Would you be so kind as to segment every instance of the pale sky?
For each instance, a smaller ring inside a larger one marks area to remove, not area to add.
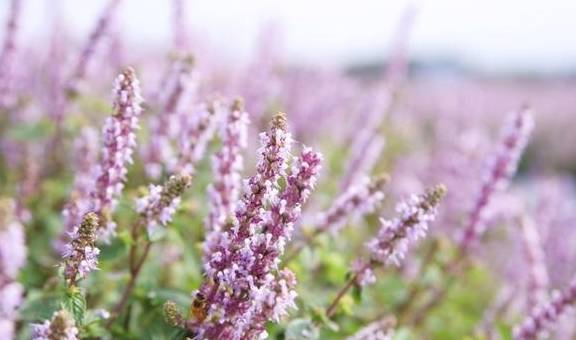
[[[359,61],[373,61],[386,56],[394,28],[407,4],[404,0],[283,0],[187,0],[190,27],[220,53],[246,58],[261,27],[273,20],[282,29],[284,46],[288,60],[308,63],[337,64]],[[472,65],[488,70],[511,69],[554,70],[576,66],[576,0],[484,0],[480,1],[458,0],[423,0],[418,2],[418,12],[410,45],[410,54],[416,58],[452,56]],[[43,36],[48,30],[52,8],[59,3],[67,25],[77,39],[85,37],[107,0],[22,0],[25,6],[24,39]],[[167,45],[170,41],[171,0],[125,0],[121,7],[121,27],[130,44]],[[0,14],[3,21],[8,0],[1,0]]]

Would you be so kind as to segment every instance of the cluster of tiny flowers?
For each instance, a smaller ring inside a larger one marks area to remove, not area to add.
[[[222,230],[227,220],[232,218],[236,209],[236,203],[239,197],[241,189],[241,172],[243,168],[243,160],[241,152],[246,146],[248,117],[247,113],[243,110],[241,101],[235,100],[229,112],[225,122],[222,126],[219,133],[222,145],[220,150],[212,157],[212,167],[214,175],[214,181],[208,188],[208,193],[210,205],[210,211],[207,220],[205,224],[207,233],[204,248],[204,257],[207,261],[211,258],[213,250],[219,242]]]
[[[64,247],[65,274],[65,278],[69,285],[73,286],[78,278],[83,278],[90,272],[97,269],[98,261],[98,256],[100,251],[96,246],[96,234],[99,222],[97,213],[90,212],[85,214],[82,221],[78,227],[73,239]]]
[[[175,327],[182,327],[184,323],[184,319],[182,314],[178,309],[177,304],[172,301],[166,301],[163,306],[164,317],[167,323],[172,326]]]
[[[180,152],[177,160],[172,161],[169,166],[173,171],[182,172],[193,173],[197,162],[202,159],[205,153],[207,144],[213,136],[217,118],[221,115],[222,109],[221,104],[217,101],[211,101],[213,102],[200,104],[193,115],[180,115],[180,133],[178,139],[178,143]]]
[[[75,177],[73,187],[71,193],[70,198],[62,212],[64,223],[64,237],[74,237],[76,232],[75,227],[79,225],[84,214],[90,210],[90,194],[94,187],[94,178],[95,164],[97,163],[98,151],[97,147],[98,143],[98,136],[96,131],[91,128],[84,128],[75,143],[74,161]]]
[[[306,159],[299,161],[299,171],[292,174],[284,191],[279,199],[279,179],[285,177],[292,139],[287,130],[285,114],[279,114],[274,117],[270,130],[260,135],[261,145],[259,152],[260,156],[256,174],[245,182],[244,192],[238,204],[231,228],[223,232],[205,269],[207,278],[196,295],[193,306],[199,302],[199,297],[205,298],[205,306],[199,316],[189,321],[189,329],[200,338],[228,337],[234,339],[243,338],[255,325],[252,321],[258,319],[262,311],[262,297],[268,295],[276,280],[269,267],[260,266],[261,263],[276,264],[278,255],[266,258],[261,251],[278,249],[279,237],[285,237],[276,224],[280,215],[285,216],[288,229],[293,222],[290,218],[300,208],[294,200],[298,195],[303,200],[307,197],[309,189],[304,182],[313,184],[312,171],[306,169],[319,167],[306,162],[314,153],[305,149]],[[270,213],[266,208],[266,203],[270,204]]]
[[[0,339],[12,339],[14,335],[14,331],[16,316],[16,311],[22,300],[24,289],[21,284],[15,281],[20,268],[24,265],[26,258],[26,253],[25,239],[23,227],[16,217],[15,205],[12,200],[4,199],[0,201]]]
[[[389,180],[387,176],[381,176],[373,179],[365,178],[358,183],[350,187],[345,193],[340,196],[328,210],[320,215],[317,227],[318,231],[329,231],[335,234],[343,227],[348,217],[357,218],[373,212],[376,207],[381,203],[385,196],[383,190],[384,186]]]
[[[460,243],[460,247],[463,251],[467,251],[473,241],[477,239],[483,232],[485,228],[485,216],[495,193],[505,188],[515,173],[522,153],[525,148],[534,125],[533,119],[528,109],[522,109],[510,116],[510,120],[504,131],[502,142],[494,160],[483,183],[478,196],[469,215],[467,224],[464,230],[464,234]]]
[[[437,207],[441,200],[446,195],[446,188],[442,185],[438,185],[429,190],[424,195],[413,195],[406,201],[402,202],[397,205],[396,210],[399,216],[391,220],[381,219],[381,228],[375,238],[367,242],[367,247],[370,252],[371,261],[362,266],[356,266],[356,273],[359,277],[372,278],[373,274],[369,273],[374,262],[386,265],[392,264],[399,265],[401,259],[403,259],[410,243],[415,242],[425,236],[428,230],[429,223],[433,221],[437,214]],[[357,283],[368,283],[372,280],[364,279]]]
[[[108,32],[110,28],[112,20],[121,0],[111,0],[104,10],[89,37],[89,38],[80,55],[77,63],[73,70],[72,74],[66,85],[66,90],[70,93],[76,93],[78,90],[78,84],[85,76],[91,62],[99,46]]]
[[[351,336],[346,339],[348,340],[392,340],[395,334],[394,329],[394,319],[385,319],[379,321],[373,322],[362,328],[358,332]]]
[[[159,104],[159,114],[151,117],[149,121],[151,137],[149,143],[145,145],[142,153],[145,160],[147,174],[153,178],[159,178],[162,174],[163,168],[165,163],[169,168],[173,168],[176,159],[173,141],[177,139],[183,129],[180,116],[190,116],[189,107],[191,102],[195,96],[197,83],[194,77],[193,68],[193,59],[189,56],[183,57],[177,57],[162,83],[162,87],[157,95]]]
[[[264,217],[261,232],[251,238],[251,248],[257,261],[253,262],[248,270],[252,285],[250,293],[251,304],[248,312],[244,314],[235,328],[235,334],[239,337],[262,332],[265,328],[266,322],[270,320],[279,321],[279,316],[287,314],[288,307],[295,307],[293,303],[295,292],[286,286],[286,277],[281,277],[279,282],[271,273],[278,269],[279,260],[284,251],[286,242],[290,240],[294,228],[294,224],[301,214],[301,206],[305,203],[314,187],[317,175],[320,169],[321,155],[309,148],[304,147],[300,156],[294,163],[291,173],[287,179],[287,185],[280,195],[274,199]],[[272,299],[276,305],[271,311],[266,305]],[[289,272],[283,273],[289,277]]]
[[[150,185],[149,190],[149,194],[141,198],[136,201],[136,210],[145,220],[145,224],[150,232],[159,226],[166,226],[170,221],[180,203],[181,197],[185,189],[189,187],[192,181],[192,176],[185,174],[170,177],[163,186],[154,185]]]
[[[21,5],[21,0],[12,0],[5,29],[4,40],[0,57],[0,109],[4,109],[8,108],[14,104],[14,99],[11,93],[11,89],[13,70],[16,54],[16,38]]]
[[[39,324],[32,324],[32,333],[31,340],[77,340],[79,331],[75,324],[73,319],[69,313],[65,310],[55,311],[51,320],[47,320]]]
[[[549,282],[548,271],[547,271],[544,251],[539,233],[533,220],[526,216],[523,216],[520,220],[520,224],[522,231],[525,257],[528,267],[528,281],[527,286],[528,293],[528,306],[533,307],[540,305],[545,300],[547,296]]]
[[[97,212],[103,219],[99,231],[100,237],[107,242],[115,232],[116,225],[109,216],[115,208],[119,196],[123,190],[127,172],[126,165],[132,163],[132,155],[136,142],[135,131],[138,127],[138,120],[141,113],[141,107],[142,99],[140,95],[140,86],[133,70],[129,67],[116,78],[114,96],[114,114],[106,119],[103,131],[103,139],[104,147],[102,151],[95,187],[91,194],[92,205],[89,210]]]
[[[258,288],[253,288],[252,292],[252,302],[250,310],[239,321],[238,326],[234,330],[234,337],[244,339],[251,339],[255,338],[264,339],[268,337],[266,326],[267,322],[272,321],[278,323],[282,317],[287,316],[289,309],[297,309],[295,301],[297,294],[295,290],[297,283],[296,278],[293,272],[286,268],[279,272],[279,276],[277,279],[272,275],[267,275],[264,284]]]
[[[258,263],[254,263],[255,274],[264,273],[276,268],[278,259],[284,252],[285,244],[290,239],[294,228],[294,224],[301,214],[301,207],[307,200],[311,192],[314,188],[322,159],[322,155],[305,146],[300,155],[296,160],[293,165],[291,173],[288,177],[286,187],[279,196],[273,198],[269,209],[264,216],[262,228],[264,239],[259,240],[256,250],[260,254]]]
[[[527,340],[536,339],[550,329],[557,320],[566,312],[573,307],[576,302],[576,280],[575,278],[567,289],[561,293],[555,292],[549,302],[544,304],[539,307],[534,308],[532,314],[527,317],[519,326],[514,329],[514,339],[519,340]]]
[[[208,220],[206,224],[208,230],[220,230],[226,219],[233,215],[235,208],[235,204],[239,197],[241,186],[241,179],[240,174],[243,169],[243,160],[241,152],[246,146],[247,140],[247,134],[248,114],[244,111],[240,100],[235,100],[227,115],[226,121],[222,126],[219,133],[222,145],[221,149],[212,157],[212,167],[214,175],[214,180],[208,189],[208,194],[210,201],[210,212]]]

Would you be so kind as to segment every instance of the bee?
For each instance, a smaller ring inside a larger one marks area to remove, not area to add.
[[[207,315],[206,307],[206,298],[201,292],[197,292],[191,305],[191,311],[190,309],[191,314],[197,321],[202,322],[206,319]]]

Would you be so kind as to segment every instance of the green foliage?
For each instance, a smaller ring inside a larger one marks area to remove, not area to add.
[[[57,292],[30,291],[19,312],[22,319],[27,322],[37,322],[46,319],[50,319],[55,311],[60,309],[62,301],[62,293]]]
[[[86,300],[84,294],[80,289],[74,287],[66,290],[63,304],[64,308],[69,311],[74,318],[77,325],[82,326],[84,322],[86,311]]]

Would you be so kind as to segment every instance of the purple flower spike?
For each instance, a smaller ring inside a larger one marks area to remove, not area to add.
[[[159,178],[166,166],[171,170],[177,172],[182,170],[173,169],[177,160],[176,157],[173,142],[182,135],[185,126],[181,120],[191,120],[198,121],[196,112],[191,115],[189,110],[190,104],[195,96],[197,84],[194,73],[194,59],[190,56],[184,56],[176,59],[168,73],[167,78],[157,96],[159,114],[150,117],[150,142],[143,147],[142,154],[146,164],[146,170],[148,175],[153,178]]]
[[[395,332],[395,320],[392,318],[385,318],[385,319],[373,322],[360,329],[357,333],[347,338],[347,340],[392,340],[394,336]]]
[[[116,206],[117,200],[123,189],[127,172],[126,165],[132,163],[132,155],[136,142],[135,130],[138,129],[138,120],[142,110],[140,106],[142,99],[140,95],[140,86],[133,69],[129,68],[116,77],[114,95],[114,113],[106,120],[103,131],[103,140],[104,146],[101,157],[94,191],[91,192],[92,205],[89,210],[97,212],[101,218],[99,231],[100,237],[107,242],[115,232],[115,224],[110,217]]]
[[[195,173],[195,168],[197,164],[203,157],[205,153],[207,145],[214,134],[214,130],[216,118],[220,115],[221,107],[218,101],[213,101],[207,104],[200,104],[194,115],[181,115],[180,120],[181,129],[178,138],[178,142],[180,153],[177,160],[170,161],[169,167],[175,172],[185,172],[191,174]],[[176,162],[176,166],[172,165]]]
[[[98,256],[100,251],[96,246],[96,234],[98,227],[98,215],[92,212],[85,214],[82,221],[78,227],[69,244],[66,245],[64,250],[65,272],[65,277],[69,286],[74,286],[78,278],[84,278],[90,272],[97,269],[98,261]]]
[[[32,333],[31,340],[51,340],[55,339],[62,340],[77,340],[79,331],[75,324],[74,320],[70,314],[65,310],[62,310],[55,312],[51,320],[47,320],[40,324],[32,324]]]
[[[73,70],[71,77],[67,85],[67,91],[74,94],[78,91],[78,83],[83,80],[91,62],[104,37],[108,32],[110,28],[112,20],[121,0],[111,0],[103,11],[96,25],[90,35],[88,40],[81,53],[77,63]]]
[[[207,233],[206,240],[204,247],[204,254],[205,262],[209,261],[221,235],[226,222],[233,218],[236,208],[236,204],[239,197],[242,186],[240,174],[243,168],[243,160],[241,152],[246,146],[248,115],[243,109],[241,100],[235,100],[227,115],[225,123],[220,130],[220,137],[222,145],[221,150],[216,153],[212,159],[212,167],[214,175],[214,183],[208,187],[208,192],[210,207],[210,212],[205,224]]]
[[[373,179],[365,178],[359,183],[350,187],[346,192],[336,199],[333,205],[325,212],[320,215],[317,229],[319,232],[328,231],[334,234],[338,232],[344,225],[349,217],[356,218],[371,213],[383,200],[385,195],[383,191],[384,187],[389,181],[389,178],[386,174]]]
[[[523,237],[524,252],[529,271],[528,276],[528,305],[532,308],[541,304],[546,298],[548,294],[549,279],[548,272],[546,265],[544,250],[542,244],[539,233],[533,220],[526,216],[522,216],[519,221]]]
[[[519,340],[526,340],[537,339],[539,335],[543,334],[552,327],[555,322],[576,303],[576,279],[574,279],[568,288],[564,291],[560,293],[556,292],[548,302],[538,307],[534,308],[532,313],[517,327],[514,330],[514,339]]]
[[[10,7],[4,35],[4,39],[0,56],[0,109],[4,109],[8,108],[14,104],[15,100],[12,96],[11,91],[14,62],[16,57],[16,39],[18,28],[18,22],[21,10],[21,0],[12,0],[10,3]]]
[[[510,116],[510,120],[504,131],[502,141],[499,149],[484,181],[479,194],[469,215],[468,223],[465,227],[463,237],[460,243],[460,247],[463,252],[467,251],[473,242],[481,236],[485,229],[485,214],[496,192],[503,190],[509,183],[510,179],[514,176],[523,151],[525,148],[534,125],[532,116],[527,108],[524,108]]]
[[[235,204],[239,197],[241,186],[240,174],[243,169],[243,160],[241,152],[246,146],[247,140],[247,133],[248,115],[244,110],[242,101],[237,98],[232,105],[225,122],[220,131],[220,136],[222,144],[221,150],[215,154],[212,160],[212,166],[215,178],[214,183],[208,189],[211,205],[211,211],[207,223],[207,230],[220,230],[226,219],[232,216],[235,210]]]
[[[264,333],[266,322],[278,319],[287,312],[287,308],[292,307],[295,295],[293,288],[295,280],[290,272],[277,273],[279,258],[283,252],[286,241],[290,239],[294,224],[301,212],[301,207],[314,187],[322,156],[308,148],[304,148],[300,156],[294,163],[289,175],[286,174],[290,148],[292,141],[291,136],[287,131],[285,114],[278,114],[274,119],[270,130],[260,135],[261,142],[260,157],[255,175],[246,181],[242,198],[238,203],[235,216],[229,228],[223,231],[214,246],[213,251],[205,269],[207,278],[195,296],[192,308],[192,319],[187,322],[188,329],[200,338],[220,338],[241,339],[258,337]],[[286,186],[280,193],[279,179],[285,178]]]
[[[26,261],[26,252],[25,237],[23,227],[16,217],[16,207],[14,201],[7,199],[2,199],[0,202],[0,338],[5,339],[12,339],[14,336],[15,324],[17,316],[17,308],[21,305],[24,291],[24,289],[21,284],[15,281],[17,274]]]
[[[295,308],[294,300],[296,296],[294,289],[296,284],[294,274],[287,270],[281,272],[280,278],[276,278],[270,273],[278,269],[279,260],[284,251],[286,242],[290,240],[294,229],[294,224],[301,215],[301,208],[308,198],[316,183],[316,177],[320,169],[322,156],[309,148],[305,147],[293,167],[292,171],[287,180],[288,184],[277,200],[272,202],[269,213],[264,221],[261,234],[253,239],[252,244],[257,261],[252,263],[249,279],[253,281],[258,288],[252,288],[251,295],[252,304],[235,329],[235,335],[239,338],[256,338],[264,334],[267,321],[279,322],[281,316],[288,314],[288,308]]]
[[[90,210],[90,194],[94,187],[94,178],[98,155],[98,134],[93,128],[84,128],[75,143],[74,148],[75,149],[74,156],[73,165],[75,172],[75,178],[69,200],[64,208],[62,213],[64,222],[64,232],[57,245],[57,249],[62,250],[62,240],[66,240],[69,236],[74,234],[74,228],[80,224],[82,217]]]
[[[422,195],[412,195],[408,200],[397,205],[396,210],[399,216],[391,220],[387,220],[381,217],[381,228],[376,237],[368,242],[367,245],[371,255],[371,261],[360,265],[356,264],[354,269],[359,278],[358,283],[364,285],[372,282],[374,277],[371,272],[371,268],[374,263],[379,263],[385,265],[393,264],[398,265],[405,255],[410,243],[415,242],[425,236],[428,230],[429,223],[433,221],[437,214],[437,207],[447,191],[446,187],[442,185],[437,185]]]
[[[149,194],[137,200],[136,205],[136,209],[145,219],[145,224],[150,232],[159,226],[166,226],[170,221],[180,203],[180,198],[186,188],[190,186],[192,179],[191,175],[184,174],[170,177],[163,186],[151,185],[149,189]]]

